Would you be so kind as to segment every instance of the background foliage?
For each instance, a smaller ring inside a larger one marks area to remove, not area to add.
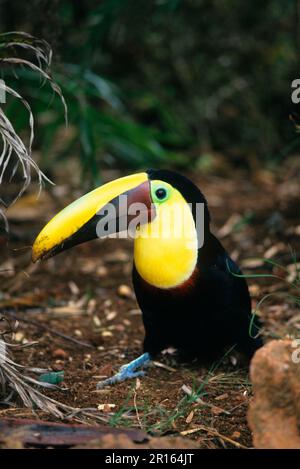
[[[193,170],[222,170],[223,164],[251,168],[261,164],[274,165],[299,148],[300,140],[288,118],[290,107],[291,81],[299,75],[299,49],[300,43],[299,2],[295,0],[285,2],[274,0],[243,2],[236,0],[136,0],[74,1],[68,0],[35,0],[28,2],[0,0],[0,31],[22,30],[47,40],[54,49],[54,77],[63,90],[69,109],[69,128],[64,130],[64,114],[60,100],[54,97],[53,91],[32,71],[19,68],[14,76],[10,67],[2,68],[1,73],[10,86],[16,86],[16,81],[38,117],[35,146],[42,155],[42,169],[49,172],[56,163],[71,156],[79,156],[86,179],[92,177],[97,183],[102,168],[111,167],[142,168],[150,166],[184,167]],[[16,129],[21,132],[26,126],[26,111],[14,100],[9,99],[6,111],[9,116],[13,116]]]

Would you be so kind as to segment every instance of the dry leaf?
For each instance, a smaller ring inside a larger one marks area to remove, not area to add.
[[[285,245],[282,243],[278,243],[274,245],[273,245],[266,250],[264,254],[264,256],[266,259],[270,259],[274,257],[279,252],[284,250],[285,249]]]
[[[229,397],[228,393],[225,393],[223,394],[216,397],[215,396],[215,400],[219,400],[217,401],[227,399]]]
[[[127,298],[132,298],[133,294],[131,288],[126,285],[120,285],[118,288],[117,292],[120,297]]]
[[[194,411],[192,410],[189,414],[186,419],[186,423],[188,424],[192,422],[191,421],[193,420],[194,415]]]
[[[140,390],[141,384],[141,380],[138,378],[136,378],[135,388],[136,392],[139,388]]]
[[[110,311],[112,312],[108,312],[107,316],[106,314],[106,318],[108,321],[112,321],[117,315],[117,312],[115,311]]]
[[[211,408],[211,412],[215,415],[219,415],[225,412],[224,409],[221,408],[216,406],[212,406]]]
[[[219,238],[223,238],[231,233],[235,225],[241,220],[241,216],[238,214],[232,214],[230,217],[223,226],[219,229],[217,234]]]
[[[110,412],[111,410],[112,409],[116,407],[116,405],[114,404],[105,403],[103,404],[99,404],[97,407],[98,410],[101,411],[106,412]]]
[[[254,258],[250,258],[248,259],[244,259],[241,263],[241,267],[246,268],[250,268],[248,269],[260,267],[264,265],[264,263],[263,259]]]
[[[93,317],[93,321],[94,325],[98,328],[101,327],[101,322],[98,316],[94,315]]]

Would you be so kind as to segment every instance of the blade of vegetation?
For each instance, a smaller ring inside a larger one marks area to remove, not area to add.
[[[2,81],[0,81],[0,91],[19,100],[29,113],[29,119],[28,126],[30,135],[27,146],[16,131],[12,122],[7,116],[5,112],[5,103],[0,104],[0,132],[2,143],[2,149],[0,155],[0,185],[11,182],[18,171],[21,167],[23,184],[21,186],[18,193],[8,201],[5,197],[0,195],[0,202],[6,207],[17,200],[27,188],[31,181],[31,173],[32,169],[37,173],[40,188],[43,181],[50,181],[40,169],[32,157],[32,145],[34,137],[34,119],[30,104],[15,90],[8,86]],[[49,83],[52,89],[60,98],[64,108],[65,119],[67,119],[67,106],[60,88],[51,76],[49,71],[51,63],[52,55],[51,47],[46,41],[40,40],[28,34],[21,32],[10,32],[8,33],[0,34],[0,68],[4,70],[8,67],[13,67],[13,71],[16,73],[18,67],[27,68],[34,71],[40,78]],[[24,58],[21,54],[27,54]],[[30,57],[26,57],[29,53]]]
[[[0,403],[7,405],[14,405],[16,396],[20,399],[25,407],[32,409],[38,409],[53,415],[59,419],[66,418],[75,418],[80,421],[86,421],[86,420],[106,422],[108,418],[101,415],[97,409],[85,409],[73,408],[47,396],[42,393],[42,389],[57,390],[62,389],[57,386],[48,382],[40,381],[33,376],[51,371],[47,369],[32,367],[25,367],[15,362],[11,357],[12,350],[21,349],[35,345],[34,343],[23,345],[9,343],[5,338],[6,330],[5,334],[0,334]]]

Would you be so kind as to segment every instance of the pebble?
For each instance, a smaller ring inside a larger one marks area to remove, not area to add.
[[[120,285],[118,288],[117,292],[120,297],[125,298],[132,298],[132,291],[130,287],[126,285]]]
[[[64,350],[60,348],[57,348],[59,349],[55,349],[52,353],[52,356],[55,358],[60,358],[67,359],[69,356],[69,354]]]

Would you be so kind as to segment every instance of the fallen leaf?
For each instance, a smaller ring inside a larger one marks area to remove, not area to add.
[[[270,259],[272,258],[281,251],[282,251],[286,248],[285,247],[284,243],[278,243],[274,245],[273,245],[266,250],[264,254],[264,256],[266,259]]]
[[[241,216],[238,214],[232,214],[223,226],[219,229],[217,234],[219,238],[223,238],[231,233],[236,224],[241,220]]]
[[[248,269],[260,267],[264,265],[264,263],[263,259],[255,258],[250,258],[248,259],[244,259],[241,263],[241,267],[246,268],[250,268]]]
[[[216,397],[215,396],[215,400],[219,400],[217,401],[227,399],[229,397],[228,393],[225,393],[223,394]]]
[[[116,407],[116,405],[114,404],[105,403],[103,404],[99,404],[97,407],[98,410],[101,411],[106,412],[110,412],[111,410],[112,409]]]
[[[117,312],[115,311],[111,311],[106,315],[106,319],[109,321],[111,321],[117,316]]]
[[[136,392],[141,386],[141,380],[138,378],[136,378],[135,388]]]
[[[55,358],[60,358],[67,359],[69,356],[69,354],[64,350],[60,348],[53,350],[52,356]]]
[[[104,377],[107,377],[112,375],[112,366],[111,364],[107,364],[100,368],[99,372],[99,376],[100,375]]]
[[[98,316],[94,315],[93,318],[93,322],[96,327],[101,327],[101,321]]]
[[[215,415],[219,415],[225,412],[224,409],[221,408],[216,406],[211,406],[211,412]]]
[[[194,415],[194,411],[192,410],[189,414],[186,419],[186,423],[189,423],[187,424],[191,423],[192,419],[193,420]]]
[[[127,298],[131,298],[133,297],[133,293],[131,289],[131,288],[126,285],[120,285],[118,288],[117,292],[120,297]]]
[[[125,251],[118,249],[112,253],[110,253],[105,256],[104,257],[105,262],[110,263],[116,263],[125,262],[129,261],[129,256]]]

